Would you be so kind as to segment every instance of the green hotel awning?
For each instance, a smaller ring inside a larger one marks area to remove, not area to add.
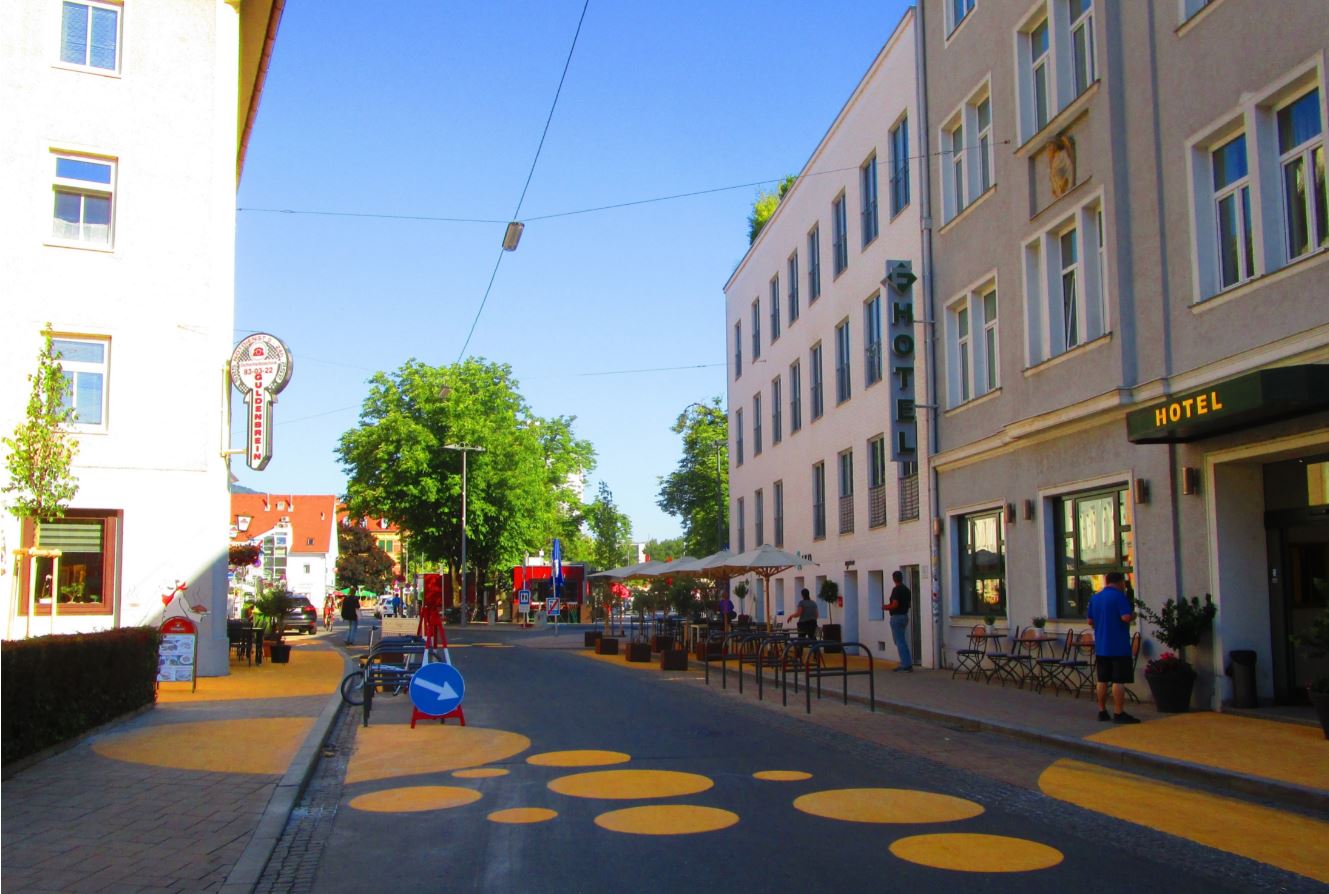
[[[1188,442],[1248,428],[1329,408],[1329,365],[1309,364],[1261,370],[1203,388],[1175,395],[1127,415],[1127,436],[1131,443],[1142,444]]]

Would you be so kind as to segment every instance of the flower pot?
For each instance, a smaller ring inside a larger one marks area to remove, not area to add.
[[[1182,671],[1175,671],[1164,673],[1146,673],[1145,678],[1155,701],[1156,709],[1161,713],[1179,713],[1188,711],[1197,674],[1193,669],[1187,668]]]
[[[1323,731],[1326,739],[1329,739],[1329,692],[1319,692],[1312,690],[1308,694]]]
[[[837,643],[842,641],[842,629],[841,625],[828,623],[821,626],[821,637],[824,641],[835,642]],[[837,646],[829,646],[825,648],[825,653],[838,653],[843,652],[841,648]]]
[[[275,663],[289,663],[290,655],[292,647],[288,644],[283,642],[272,642],[271,644],[267,644],[270,649],[271,662]]]
[[[618,647],[619,643],[617,638],[602,637],[596,644],[596,654],[605,655],[617,655],[619,651]]]
[[[660,653],[660,668],[663,670],[688,670],[688,652],[681,650],[665,650]]]
[[[584,647],[589,648],[595,648],[603,636],[603,631],[588,631],[584,633]]]
[[[651,652],[650,645],[645,642],[631,642],[626,644],[625,658],[629,662],[634,662],[645,663],[651,661]]]

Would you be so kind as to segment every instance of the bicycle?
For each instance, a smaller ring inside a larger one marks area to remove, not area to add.
[[[364,699],[364,687],[365,672],[363,668],[348,674],[340,683],[340,693],[343,701],[353,706],[363,705]],[[384,664],[377,666],[384,672],[400,680],[400,682],[386,683],[379,683],[377,687],[379,695],[395,696],[401,694],[409,685],[410,669],[401,666]]]

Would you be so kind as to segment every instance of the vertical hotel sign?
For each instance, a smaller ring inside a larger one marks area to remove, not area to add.
[[[915,395],[915,373],[914,302],[912,286],[917,280],[909,260],[888,260],[882,285],[886,286],[889,303],[888,329],[891,390],[891,459],[899,464],[917,462],[917,429]]]
[[[274,336],[264,333],[256,333],[241,341],[234,350],[230,362],[231,383],[244,395],[248,408],[246,455],[247,466],[255,470],[263,470],[270,460],[272,452],[272,436],[271,429],[272,405],[290,379],[292,368],[291,357],[284,344]]]

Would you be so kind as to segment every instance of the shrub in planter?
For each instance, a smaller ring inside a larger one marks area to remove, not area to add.
[[[1206,593],[1204,604],[1197,597],[1166,600],[1161,610],[1156,612],[1139,599],[1135,599],[1135,606],[1140,617],[1156,628],[1156,638],[1166,646],[1177,650],[1177,654],[1165,653],[1147,664],[1145,676],[1159,712],[1178,712],[1188,710],[1191,695],[1196,677],[1195,671],[1185,659],[1185,649],[1197,645],[1204,634],[1210,630],[1216,610],[1210,595]]]
[[[1320,658],[1329,655],[1329,609],[1323,609],[1313,619],[1308,629],[1293,636],[1294,644],[1305,649],[1309,658]],[[1324,732],[1326,739],[1329,739],[1329,675],[1323,675],[1312,681],[1308,687],[1308,694]]]
[[[256,594],[255,603],[256,614],[261,615],[268,632],[265,638],[272,643],[267,648],[274,663],[288,663],[291,647],[283,641],[285,621],[293,606],[293,595],[285,585],[279,585],[271,588],[266,587]]]
[[[1188,711],[1195,681],[1197,675],[1190,665],[1173,653],[1167,652],[1147,663],[1145,677],[1158,711],[1164,713],[1179,713]]]

